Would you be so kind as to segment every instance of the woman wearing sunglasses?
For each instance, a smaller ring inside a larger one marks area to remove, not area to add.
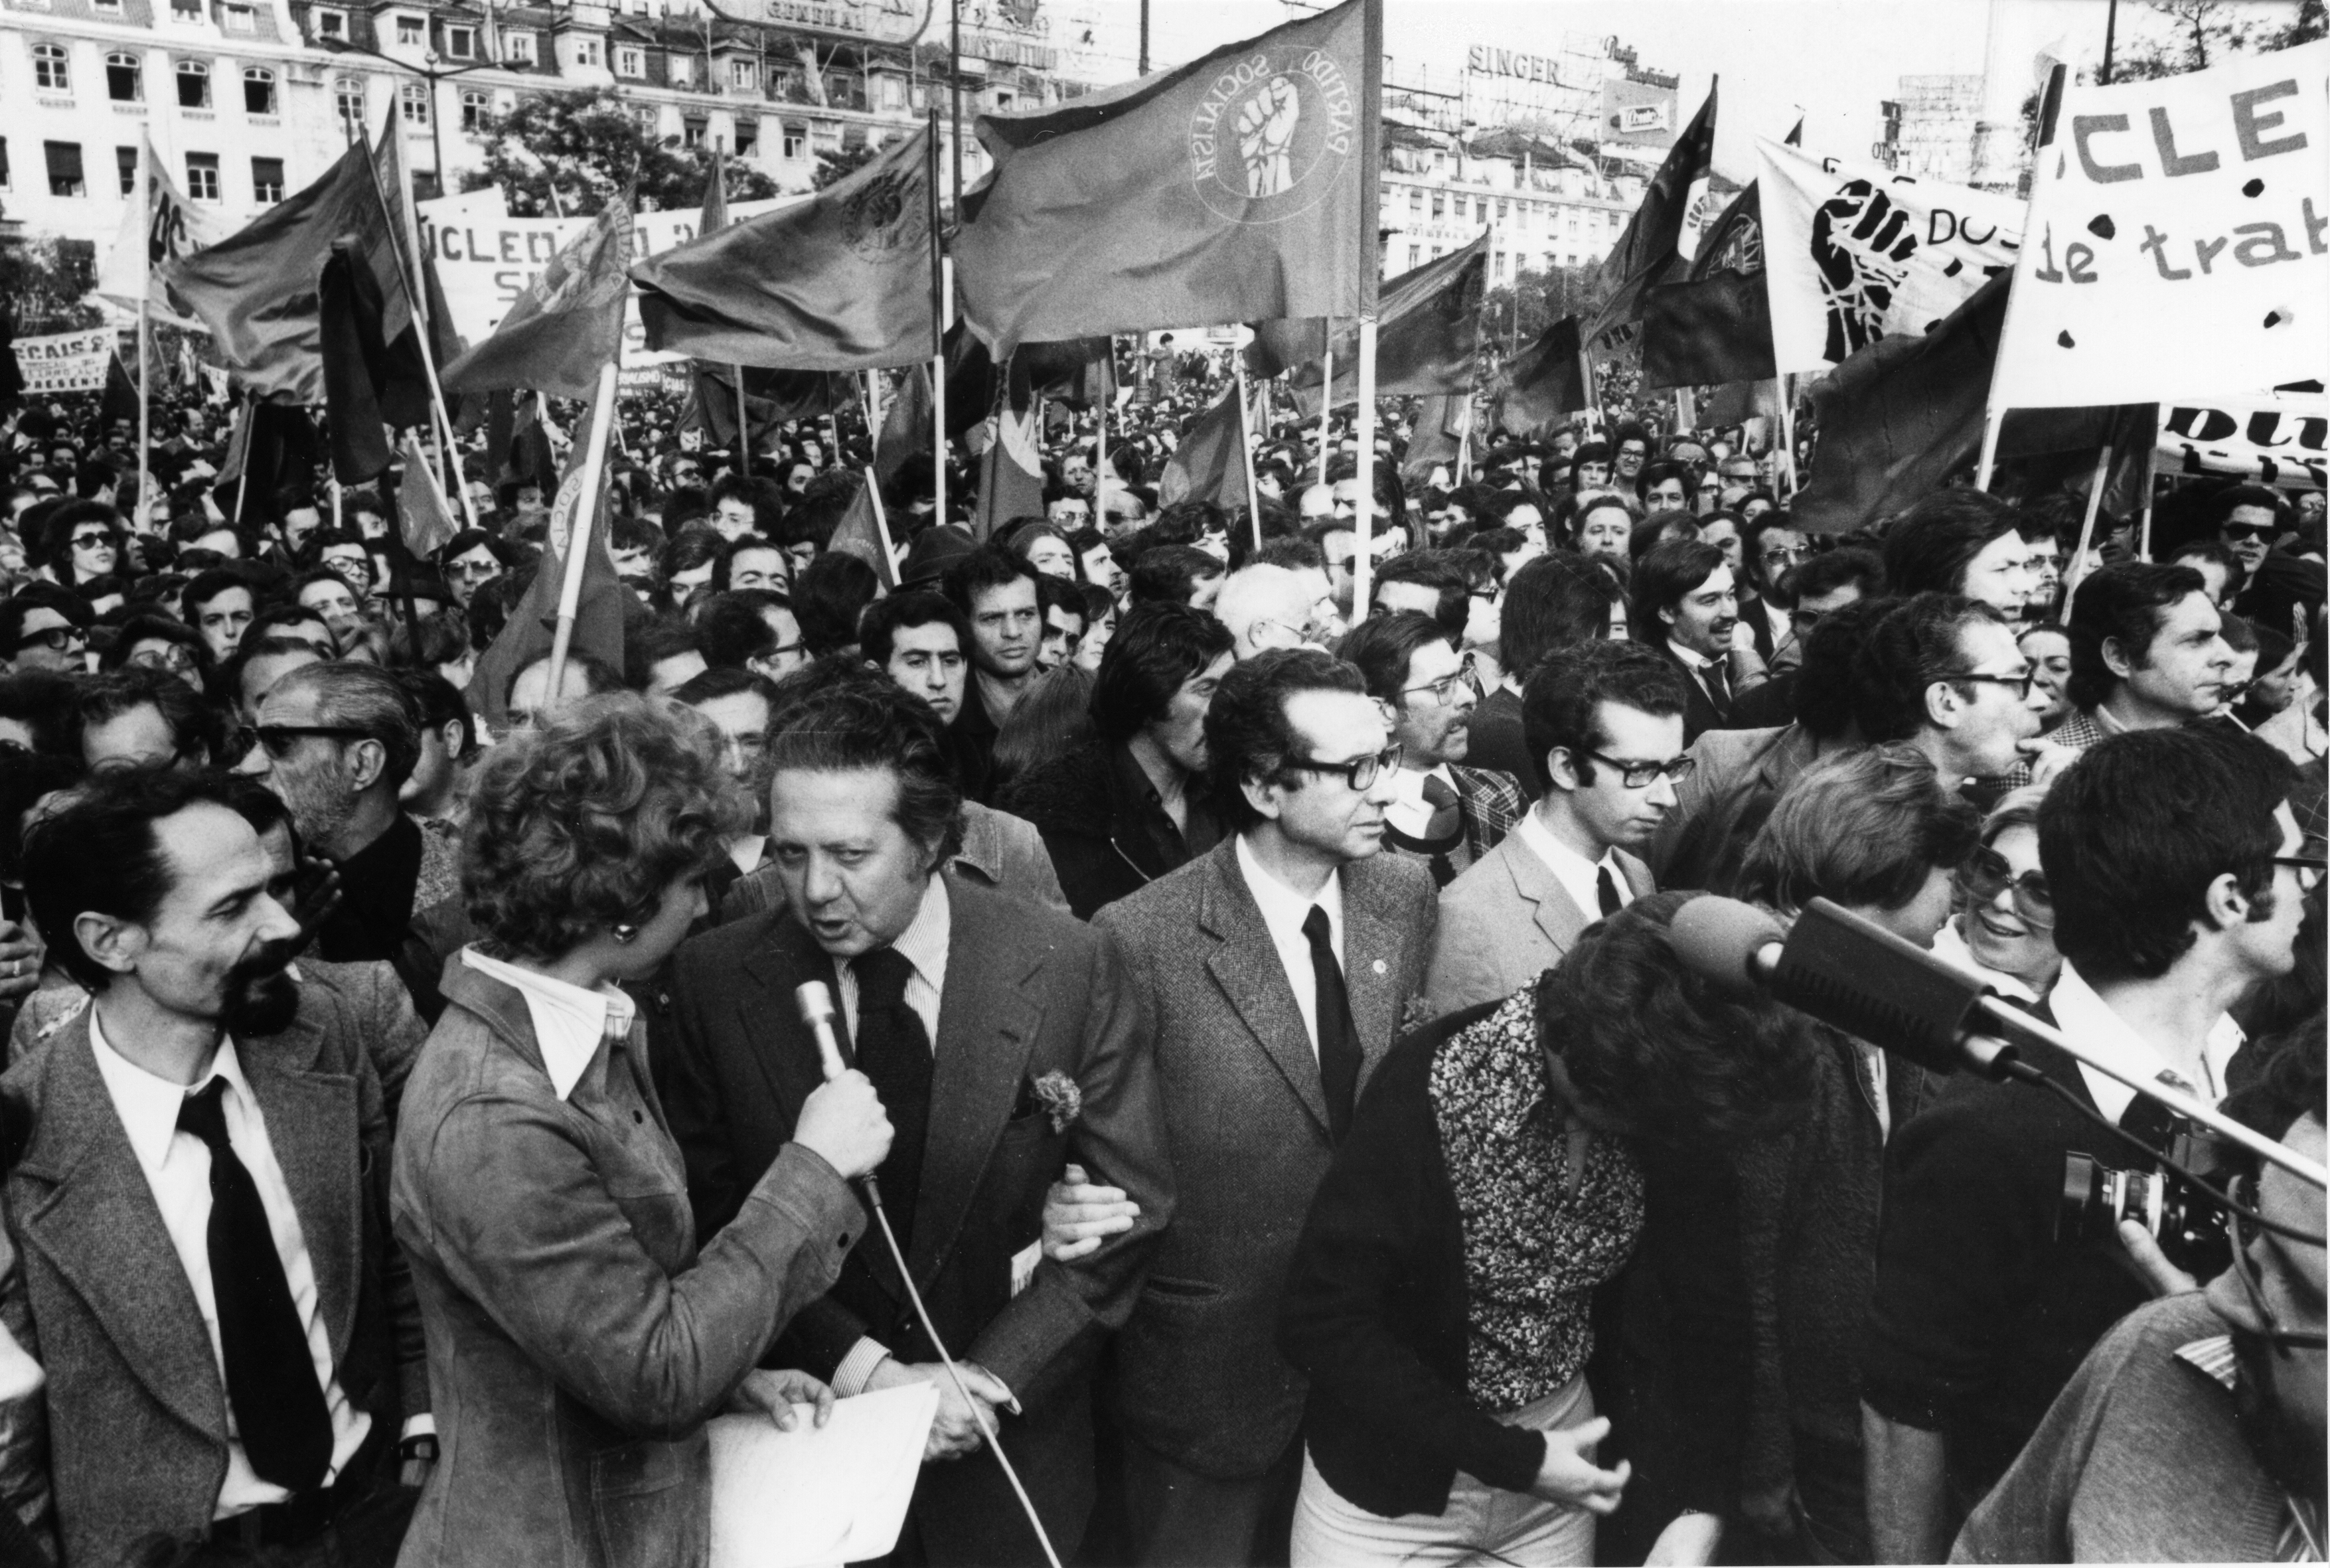
[[[1984,823],[1981,846],[1956,874],[1957,908],[1932,944],[1936,955],[1982,977],[2009,999],[2035,1003],[2043,1001],[2060,970],[2061,959],[2054,946],[2054,911],[2040,861],[2037,817],[2045,789],[2033,786],[2013,792],[1999,801]]]

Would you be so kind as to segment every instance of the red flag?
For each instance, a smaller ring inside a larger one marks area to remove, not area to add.
[[[629,283],[626,272],[633,228],[628,204],[617,198],[559,253],[523,293],[490,335],[441,371],[447,389],[473,393],[524,387],[561,397],[583,400],[595,395],[600,370],[618,358]]]

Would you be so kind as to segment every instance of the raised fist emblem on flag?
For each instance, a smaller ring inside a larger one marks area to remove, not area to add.
[[[1858,178],[1846,184],[1814,214],[1810,245],[1827,307],[1826,358],[1834,364],[1884,336],[1884,318],[1918,243],[1910,215],[1869,181]]]
[[[1301,109],[1297,87],[1283,75],[1273,76],[1242,104],[1234,121],[1247,176],[1247,195],[1254,197],[1273,196],[1290,189],[1294,183],[1291,153],[1293,139]]]

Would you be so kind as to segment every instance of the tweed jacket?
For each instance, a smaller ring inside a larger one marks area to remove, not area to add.
[[[1503,1001],[1558,962],[1586,926],[1600,918],[1599,909],[1581,909],[1542,858],[1516,832],[1442,889],[1424,995],[1434,1017],[1481,1003]],[[1632,897],[1639,898],[1657,890],[1648,868],[1622,850],[1615,854]]]
[[[1177,1183],[1177,1214],[1155,1254],[1149,1279],[1116,1344],[1118,1418],[1137,1440],[1184,1467],[1223,1478],[1260,1475],[1285,1450],[1300,1424],[1306,1384],[1275,1348],[1281,1294],[1303,1223],[1334,1154],[1318,1062],[1284,969],[1238,864],[1235,834],[1209,853],[1101,910],[1094,925],[1116,937],[1155,1022],[1155,1052]],[[1435,885],[1424,866],[1386,853],[1342,867],[1345,974],[1363,1057],[1362,1092],[1420,994],[1435,917]]]
[[[151,1533],[189,1540],[208,1527],[228,1468],[227,1407],[223,1379],[199,1307],[97,1064],[85,1011],[0,1077],[0,1109],[14,1160],[5,1182],[7,1221],[20,1266],[0,1287],[0,1321],[46,1372],[51,1474],[65,1563],[115,1565],[133,1543]],[[292,1198],[314,1272],[336,1376],[347,1398],[393,1440],[405,1417],[430,1409],[421,1328],[407,1266],[388,1235],[389,1140],[378,1082],[343,1003],[323,988],[303,986],[295,1021],[278,1035],[237,1040],[237,1058],[263,1114],[269,1140]]]
[[[700,1568],[708,1557],[709,1451],[705,1429],[793,1314],[828,1288],[864,1223],[855,1198],[822,1158],[788,1145],[753,1183],[737,1221],[698,1250],[679,1156],[639,1054],[644,1030],[603,1042],[564,1100],[554,1092],[522,994],[455,957],[440,982],[447,1006],[409,1080],[398,1135],[393,1205],[397,1240],[411,1259],[424,1322],[440,1449],[398,1558],[401,1568]]]

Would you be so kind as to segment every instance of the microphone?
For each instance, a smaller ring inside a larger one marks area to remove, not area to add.
[[[812,1031],[819,1050],[825,1080],[833,1081],[848,1070],[833,1028],[837,1007],[830,989],[824,982],[812,980],[797,986],[795,993],[797,1006],[803,1022]]]

